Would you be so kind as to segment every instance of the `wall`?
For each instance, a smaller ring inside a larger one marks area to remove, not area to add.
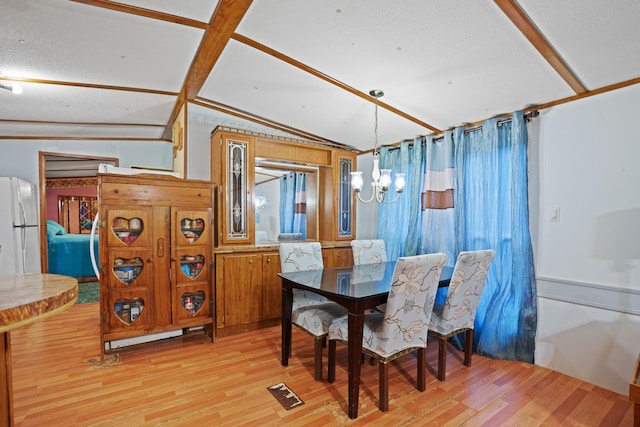
[[[0,158],[0,176],[16,176],[36,184],[39,182],[39,151],[69,154],[75,154],[102,157],[112,157],[119,158],[121,167],[137,166],[164,169],[172,169],[172,147],[170,143],[163,141],[152,142],[148,141],[92,141],[70,140],[66,141],[52,140],[1,140],[0,144],[3,154]]]
[[[569,374],[626,395],[634,364],[640,350],[640,200],[640,155],[635,118],[640,100],[640,84],[551,108],[541,112],[531,139],[532,147],[537,150],[538,168],[529,167],[533,178],[539,180],[539,200],[532,199],[531,209],[538,217],[534,239],[536,246],[536,272],[538,288],[539,318],[535,360],[536,364]]]

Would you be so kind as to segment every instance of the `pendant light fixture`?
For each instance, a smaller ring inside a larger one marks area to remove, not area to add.
[[[378,105],[376,102],[375,107],[375,143],[373,152],[372,189],[372,193],[370,198],[366,199],[362,199],[361,192],[363,184],[362,171],[351,172],[351,186],[360,201],[364,203],[368,203],[374,200],[378,203],[386,203],[390,204],[396,202],[399,198],[405,186],[405,173],[396,173],[395,176],[394,188],[397,196],[392,200],[387,200],[388,194],[387,192],[391,184],[391,169],[384,169],[380,170],[379,165],[378,138]],[[372,90],[368,93],[373,97],[377,99],[384,95],[383,91],[379,90]]]

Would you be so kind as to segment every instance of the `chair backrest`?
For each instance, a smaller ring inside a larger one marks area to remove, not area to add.
[[[386,250],[384,240],[380,239],[374,240],[352,240],[351,244],[353,255],[354,265],[368,264],[372,264],[386,262],[387,260]]]
[[[295,243],[280,243],[279,248],[281,267],[281,272],[288,272],[314,270],[323,269],[323,263],[321,246],[319,242],[297,242]]]
[[[473,329],[475,317],[481,296],[485,285],[488,272],[495,254],[495,250],[479,250],[477,251],[464,251],[459,253],[450,282],[442,313],[442,325],[448,325],[448,329],[454,330],[465,329]]]
[[[391,286],[385,310],[383,324],[378,337],[379,345],[384,352],[389,353],[397,352],[407,348],[420,347],[426,347],[428,328],[443,265],[447,259],[447,255],[440,253],[399,257],[396,262]]]

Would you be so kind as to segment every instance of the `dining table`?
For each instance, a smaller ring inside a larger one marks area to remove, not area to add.
[[[314,292],[345,307],[348,313],[348,416],[352,419],[357,418],[358,411],[364,317],[366,311],[386,302],[391,284],[395,265],[395,261],[373,264],[365,264],[346,267],[327,268],[314,270],[278,273],[282,281],[282,342],[281,365],[288,366],[291,349],[293,289],[300,289]],[[441,273],[439,287],[448,287],[453,269],[445,266]]]

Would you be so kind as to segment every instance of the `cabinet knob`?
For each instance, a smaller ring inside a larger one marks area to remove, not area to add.
[[[147,263],[153,263],[153,258],[151,257],[147,259]]]
[[[270,263],[271,259],[271,258],[268,257],[266,261],[268,263]]]
[[[114,193],[118,194],[116,193],[119,193],[119,189],[115,189],[114,192]]]
[[[176,257],[172,257],[170,258],[171,262],[174,262],[178,259]]]

